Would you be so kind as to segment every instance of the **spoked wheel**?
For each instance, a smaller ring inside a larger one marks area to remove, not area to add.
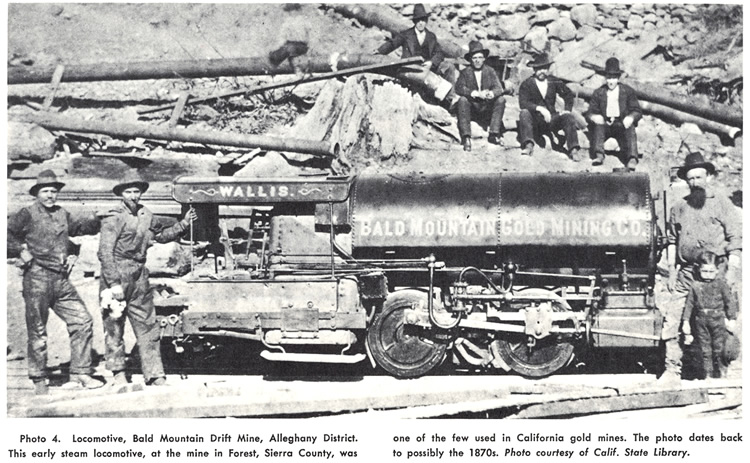
[[[527,337],[521,334],[513,334],[504,339],[499,340],[497,344],[497,354],[510,366],[512,370],[524,376],[535,378],[549,376],[568,364],[573,356],[574,346],[568,337],[552,334],[544,338],[535,340],[533,345],[529,347]],[[519,292],[519,294],[528,295],[544,293],[551,294],[545,290],[532,289]],[[553,311],[566,311],[570,308],[557,303],[553,303]]]
[[[427,307],[427,294],[414,290],[402,290],[389,295],[384,304],[383,309],[378,315],[369,330],[367,338],[370,351],[377,364],[390,374],[403,378],[411,378],[424,375],[440,364],[444,360],[447,344],[431,338],[429,330],[413,325],[404,324],[404,312],[413,307]]]

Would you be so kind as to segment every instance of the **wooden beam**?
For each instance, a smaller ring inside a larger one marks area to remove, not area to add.
[[[534,405],[524,408],[512,418],[539,418],[572,417],[580,415],[587,415],[631,410],[683,406],[708,402],[708,395],[706,389],[695,389],[693,390],[669,390],[644,394],[621,395],[612,397],[580,399]]]
[[[54,72],[50,83],[51,85],[50,91],[46,97],[42,105],[42,110],[46,111],[50,109],[54,99],[54,97],[58,88],[64,73],[65,67],[62,65],[57,65]]]
[[[183,112],[189,97],[189,92],[182,92],[176,103],[172,112],[170,120],[168,124],[169,127],[172,128],[176,127]]]

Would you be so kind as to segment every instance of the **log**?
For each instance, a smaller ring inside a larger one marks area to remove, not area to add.
[[[703,130],[728,137],[733,140],[743,133],[740,128],[735,127],[701,117],[671,108],[667,106],[646,101],[641,101],[641,108],[645,114],[649,114],[667,121],[683,123],[694,123]],[[588,100],[593,96],[594,89],[588,88],[578,84],[567,84],[578,96]]]
[[[408,19],[400,15],[388,7],[366,4],[338,4],[332,7],[335,11],[344,16],[356,19],[362,24],[368,26],[374,26],[392,33],[396,34],[402,31],[413,27],[413,23]],[[438,35],[438,42],[446,55],[456,58],[461,58],[468,50],[453,42],[443,35]]]
[[[706,119],[731,125],[737,127],[742,127],[743,117],[742,111],[728,106],[712,102],[701,102],[692,97],[685,95],[680,95],[660,87],[645,83],[632,79],[621,79],[621,82],[633,88],[640,99],[659,104],[685,112],[699,116]],[[597,66],[584,60],[580,65],[599,71],[603,70]]]
[[[616,412],[627,410],[637,410],[670,407],[677,407],[708,402],[708,393],[703,388],[693,390],[665,390],[665,391],[597,398],[589,398],[578,400],[567,400],[534,405],[524,408],[512,418],[542,418],[565,417]]]
[[[61,82],[81,82],[159,79],[207,78],[233,76],[270,75],[295,74],[294,68],[286,61],[276,67],[271,64],[266,56],[250,58],[168,61],[154,61],[115,63],[102,63],[82,65],[66,65]],[[306,73],[320,73],[392,62],[389,58],[377,55],[345,55],[335,54],[331,56],[317,55],[295,57],[295,63]],[[8,84],[50,83],[56,68],[10,67],[8,71]]]
[[[332,158],[338,156],[339,150],[338,143],[290,138],[282,138],[221,132],[198,131],[176,127],[157,127],[147,124],[139,123],[88,121],[47,113],[29,113],[17,117],[20,122],[27,122],[34,123],[49,130],[58,130],[85,133],[93,133],[125,138],[141,138],[240,147],[245,148],[259,148],[278,151],[303,153]]]
[[[303,84],[361,73],[376,71],[382,71],[387,68],[420,63],[424,60],[420,57],[414,57],[386,63],[356,67],[344,70],[325,73],[317,75],[294,79],[283,82],[276,82],[252,88],[245,88],[206,97],[198,98],[190,98],[185,104],[193,104],[216,100],[216,99],[241,95],[246,94],[253,94],[268,90]],[[172,108],[177,104],[173,103],[152,108],[144,109],[137,112],[140,114],[152,113]]]

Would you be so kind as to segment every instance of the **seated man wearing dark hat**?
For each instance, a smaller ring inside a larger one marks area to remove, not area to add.
[[[46,327],[50,309],[66,324],[70,340],[70,384],[88,389],[103,387],[104,382],[92,377],[92,338],[93,320],[76,290],[69,280],[69,274],[76,257],[70,254],[71,244],[69,236],[95,235],[99,230],[99,221],[93,216],[86,218],[74,218],[68,211],[56,205],[58,193],[64,186],[50,169],[39,174],[35,185],[31,187],[30,194],[36,198],[34,204],[23,208],[9,218],[7,244],[9,257],[18,256],[18,266],[23,268],[23,293],[26,309],[26,321],[28,336],[28,374],[34,384],[35,394],[48,394],[47,349],[47,336]]]
[[[522,82],[519,88],[519,101],[520,113],[518,131],[523,155],[531,155],[533,151],[535,140],[540,140],[543,134],[557,134],[561,129],[565,134],[569,157],[578,163],[580,147],[578,139],[576,118],[571,112],[574,103],[575,95],[562,81],[555,79],[549,79],[549,70],[552,64],[546,53],[541,53],[533,60],[527,64],[534,69],[534,75]],[[564,111],[558,114],[555,106],[557,95],[561,96],[564,101]]]
[[[730,286],[738,284],[741,261],[742,241],[742,229],[740,216],[728,197],[713,192],[711,185],[715,172],[714,164],[705,161],[701,153],[695,152],[687,155],[684,164],[677,172],[678,177],[686,181],[690,189],[689,195],[675,201],[670,212],[667,233],[668,244],[667,257],[669,268],[668,288],[671,293],[670,299],[659,307],[663,314],[662,339],[665,343],[665,372],[659,380],[663,383],[679,383],[681,377],[682,351],[679,341],[679,328],[688,293],[694,282],[693,269],[706,250],[718,255],[719,272],[726,273],[725,277]]]
[[[484,64],[489,54],[489,50],[485,49],[479,41],[472,41],[469,45],[469,50],[464,57],[472,64],[460,72],[455,87],[456,94],[460,97],[457,103],[457,112],[459,132],[465,152],[471,150],[471,120],[480,116],[489,117],[490,121],[489,126],[488,142],[494,144],[501,144],[503,121],[505,106],[504,89],[494,69]]]
[[[422,57],[425,61],[422,65],[442,77],[452,84],[456,83],[457,73],[455,65],[444,60],[445,56],[434,33],[426,28],[429,15],[422,4],[415,4],[412,18],[414,27],[396,34],[388,41],[377,49],[376,53],[386,55],[401,47],[402,51],[401,58]]]
[[[134,174],[115,186],[112,191],[123,200],[118,205],[109,211],[108,216],[103,220],[98,255],[101,265],[100,289],[103,294],[107,290],[116,301],[126,301],[124,312],[107,311],[103,314],[106,354],[106,367],[113,372],[115,385],[129,382],[125,372],[124,315],[129,319],[136,338],[146,385],[164,385],[166,381],[160,351],[160,329],[157,323],[148,271],[145,266],[147,250],[153,241],[164,243],[175,240],[182,234],[197,217],[192,207],[182,220],[169,227],[163,226],[163,221],[152,215],[151,211],[140,204],[141,196],[150,185]]]
[[[589,104],[588,117],[591,123],[590,127],[591,137],[591,153],[594,158],[593,165],[602,165],[605,156],[604,145],[605,140],[611,137],[615,138],[625,159],[625,163],[629,169],[634,170],[638,163],[638,156],[636,132],[636,126],[642,115],[640,104],[634,90],[630,87],[618,82],[622,73],[618,58],[610,58],[606,61],[603,73],[606,78],[606,84],[595,90]]]

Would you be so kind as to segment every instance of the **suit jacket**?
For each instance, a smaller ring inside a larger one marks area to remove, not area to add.
[[[633,89],[627,85],[620,83],[619,97],[618,101],[620,110],[620,120],[626,116],[631,116],[634,120],[634,125],[642,118],[642,112],[639,101]],[[605,85],[595,90],[589,103],[589,115],[593,115],[597,114],[606,117],[607,99],[607,86]]]
[[[548,87],[546,95],[542,96],[535,82],[535,78],[531,76],[521,83],[519,90],[519,105],[521,110],[526,109],[534,114],[536,106],[544,106],[552,114],[556,114],[556,96],[559,95],[563,98],[565,111],[571,111],[574,103],[575,95],[562,81],[548,77],[547,81]]]
[[[470,66],[465,68],[461,71],[454,87],[456,94],[470,98],[472,91],[479,90],[473,68]],[[481,79],[482,83],[482,90],[491,90],[495,99],[505,93],[503,87],[495,71],[490,66],[484,65],[481,71],[482,75]]]
[[[393,36],[394,37],[378,48],[378,53],[385,55],[390,53],[399,47],[402,47],[402,58],[408,58],[422,56],[422,48],[417,39],[415,28],[411,28]],[[425,29],[425,39],[423,44],[427,49],[427,55],[424,59],[432,61],[431,71],[437,71],[445,56],[440,46],[434,33]]]

